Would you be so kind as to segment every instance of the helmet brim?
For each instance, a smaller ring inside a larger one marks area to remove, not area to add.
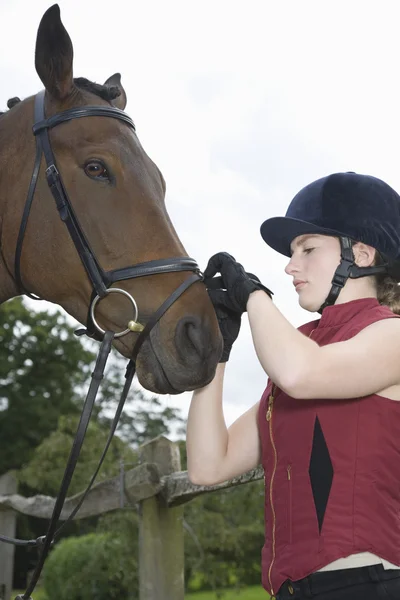
[[[339,237],[347,234],[332,229],[328,229],[305,221],[288,217],[273,217],[263,222],[260,229],[261,235],[265,242],[272,248],[281,254],[290,258],[291,254],[290,243],[297,237],[306,234],[318,234]]]

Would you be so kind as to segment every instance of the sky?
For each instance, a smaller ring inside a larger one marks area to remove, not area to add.
[[[266,246],[259,233],[261,223],[268,218],[284,214],[293,196],[305,185],[330,173],[350,170],[380,177],[400,192],[399,150],[400,128],[400,94],[398,58],[398,2],[387,0],[301,0],[245,0],[186,0],[106,1],[60,0],[61,17],[74,45],[74,74],[102,83],[115,72],[120,72],[128,98],[126,112],[134,119],[142,146],[160,168],[167,182],[167,209],[186,250],[204,269],[211,254],[226,250],[274,291],[274,302],[294,327],[318,317],[301,309],[290,277],[283,273],[287,260]],[[47,0],[0,0],[0,110],[5,110],[8,97],[29,97],[43,87],[34,69],[34,50],[38,23],[51,2]],[[246,316],[227,367],[224,392],[224,414],[228,426],[260,398],[268,378],[256,359]],[[161,398],[165,405],[179,407],[186,418],[191,394]]]

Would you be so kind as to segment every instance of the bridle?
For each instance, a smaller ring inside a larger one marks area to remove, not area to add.
[[[135,373],[135,362],[142,344],[152,329],[172,304],[194,283],[202,280],[203,276],[195,260],[187,257],[154,260],[110,271],[104,271],[99,264],[79,223],[58,170],[50,142],[48,131],[62,123],[78,118],[97,116],[115,118],[125,123],[135,131],[135,126],[130,117],[118,108],[103,106],[86,106],[70,109],[45,119],[44,104],[45,90],[35,96],[35,109],[33,131],[36,141],[36,153],[34,166],[17,240],[15,256],[15,274],[16,282],[21,292],[36,300],[38,297],[26,290],[23,285],[20,264],[24,237],[38,179],[43,154],[46,162],[46,177],[61,219],[66,225],[92,286],[93,291],[87,319],[87,328],[76,332],[79,336],[85,333],[91,337],[98,337],[102,340],[85,403],[46,535],[40,537],[35,540],[20,540],[0,535],[0,541],[21,546],[37,546],[40,550],[39,559],[28,588],[23,595],[18,595],[15,600],[32,600],[30,596],[37,583],[50,547],[68,522],[76,515],[90,490],[100,469],[114,434]],[[125,375],[125,383],[102,455],[88,486],[77,505],[64,523],[57,530],[57,525],[80,452],[113,340],[131,332],[139,333]],[[138,308],[134,299],[127,291],[120,288],[109,288],[112,284],[123,280],[163,273],[189,271],[193,272],[163,303],[150,317],[144,326],[138,322]],[[127,324],[127,328],[122,332],[103,331],[95,320],[95,308],[98,302],[110,293],[119,293],[129,298],[134,310],[134,319]]]

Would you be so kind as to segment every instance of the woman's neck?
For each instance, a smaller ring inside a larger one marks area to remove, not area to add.
[[[377,291],[376,286],[373,279],[369,276],[368,277],[355,279],[348,279],[344,287],[341,291],[335,304],[342,304],[354,300],[371,297],[372,298],[377,298]]]

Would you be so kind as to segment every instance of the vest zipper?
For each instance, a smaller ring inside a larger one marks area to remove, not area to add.
[[[277,465],[277,453],[273,437],[272,424],[272,415],[274,396],[275,391],[275,387],[273,384],[272,388],[271,393],[268,399],[268,407],[266,415],[266,419],[269,423],[270,440],[273,447],[274,453],[274,466],[271,478],[270,485],[270,501],[273,518],[272,541],[272,560],[269,568],[268,575],[270,585],[271,589],[271,596],[275,597],[274,591],[272,586],[271,577],[271,572],[273,564],[275,560],[275,548],[276,542],[275,538],[276,524],[276,519],[274,507],[272,494],[273,488],[273,483],[276,471]]]
[[[292,543],[292,491],[291,470],[291,465],[287,465],[288,482],[289,492],[289,511],[288,515],[289,521],[289,543]]]

